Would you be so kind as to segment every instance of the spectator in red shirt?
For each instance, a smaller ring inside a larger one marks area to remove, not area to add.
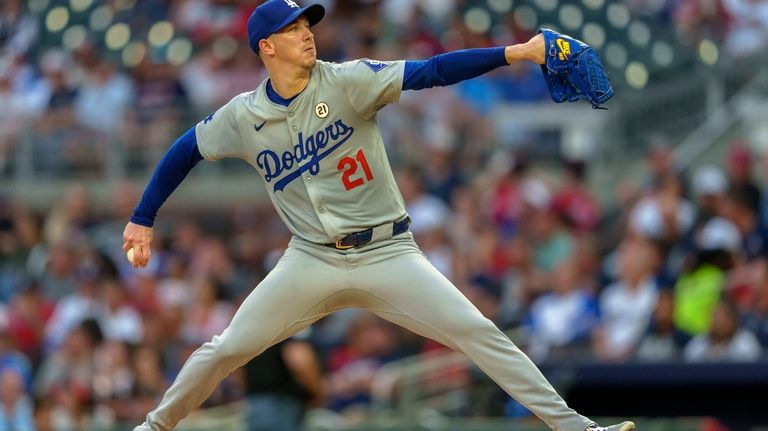
[[[566,161],[562,186],[553,199],[552,206],[555,211],[562,216],[567,223],[578,231],[588,231],[594,229],[600,220],[601,213],[598,201],[592,194],[586,183],[586,164],[581,160]]]

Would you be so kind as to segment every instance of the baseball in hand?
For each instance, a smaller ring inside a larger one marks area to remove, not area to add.
[[[134,263],[134,249],[132,248],[127,251],[127,257],[128,261],[132,264]]]

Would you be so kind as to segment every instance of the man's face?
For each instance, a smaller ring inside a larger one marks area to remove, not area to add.
[[[274,33],[268,37],[274,48],[275,57],[281,61],[302,66],[310,69],[316,63],[316,50],[314,36],[309,28],[309,23],[307,17],[301,16],[295,21]]]

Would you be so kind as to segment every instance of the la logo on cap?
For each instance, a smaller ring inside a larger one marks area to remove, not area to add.
[[[295,1],[291,0],[284,0],[287,5],[292,8],[298,8],[300,7]]]

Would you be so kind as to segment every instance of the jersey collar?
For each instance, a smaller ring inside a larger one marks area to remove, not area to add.
[[[295,108],[302,100],[313,95],[317,87],[317,83],[323,71],[319,70],[322,62],[318,61],[317,65],[312,70],[308,84],[300,93],[289,99],[285,99],[278,95],[272,86],[269,76],[260,84],[258,92],[260,98],[270,101],[263,108],[279,111],[286,111],[292,108],[288,106],[292,103]]]
[[[276,104],[283,106],[288,107],[291,102],[304,92],[303,91],[288,99],[282,98],[273,88],[271,84],[271,79],[268,79],[266,85],[266,93],[269,100]]]

